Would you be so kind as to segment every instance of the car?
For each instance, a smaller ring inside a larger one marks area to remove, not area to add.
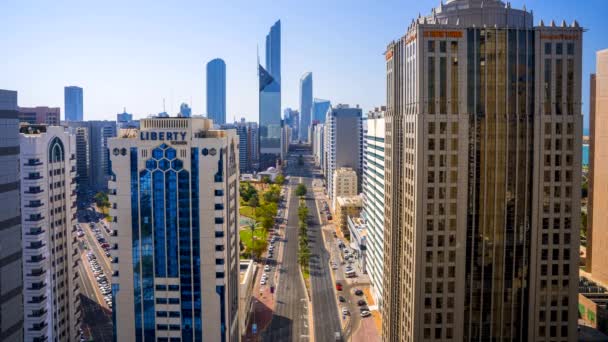
[[[337,291],[342,291],[343,286],[340,282],[336,282],[335,285]]]
[[[267,278],[268,277],[267,273],[263,273],[262,276],[262,278]]]
[[[266,285],[266,280],[265,279],[261,279],[260,284],[261,285]]]
[[[361,299],[357,301],[357,305],[359,306],[363,306],[367,304],[365,300]]]
[[[361,317],[367,317],[371,315],[371,314],[369,310],[365,310],[365,311],[360,312]]]
[[[265,265],[264,267],[264,271],[268,272],[269,270],[270,272],[270,266],[269,265]]]
[[[348,315],[350,314],[349,310],[345,307],[343,307],[342,306],[341,311],[343,315]]]
[[[340,302],[346,302],[346,301],[345,297],[341,296],[338,296],[339,303]]]
[[[331,267],[333,270],[337,270],[338,269],[338,265],[335,263],[333,263],[332,262]]]
[[[334,230],[333,235],[334,236],[332,237],[337,238],[337,234]]]
[[[105,255],[107,256],[105,257],[111,257],[111,253],[106,251]]]
[[[359,289],[355,289],[354,292],[354,294],[358,296],[362,296],[363,295],[363,291]]]

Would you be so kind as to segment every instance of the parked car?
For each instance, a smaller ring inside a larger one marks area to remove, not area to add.
[[[343,286],[340,282],[336,282],[335,285],[337,291],[342,291],[343,287]]]
[[[367,317],[371,315],[370,311],[366,310],[364,311],[363,311],[360,313],[361,317]]]
[[[357,301],[357,305],[359,306],[363,306],[367,304],[365,300],[361,299]]]
[[[346,302],[346,301],[345,297],[341,296],[338,296],[339,303],[340,302]]]
[[[354,292],[354,294],[358,296],[362,296],[363,295],[363,291],[359,289],[355,289]]]
[[[342,307],[341,311],[343,315],[348,315],[350,314],[349,310],[345,307]]]

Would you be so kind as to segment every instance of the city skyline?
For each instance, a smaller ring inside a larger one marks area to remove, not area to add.
[[[51,30],[43,30],[35,25],[19,31],[5,39],[5,47],[20,50],[25,42],[34,46],[36,53],[22,57],[8,56],[0,71],[0,82],[5,89],[14,89],[20,92],[20,106],[32,107],[39,106],[63,107],[63,86],[76,84],[86,89],[85,118],[95,120],[110,119],[126,105],[137,119],[162,111],[163,97],[167,104],[167,111],[173,115],[178,112],[180,103],[187,102],[193,109],[193,114],[205,114],[205,85],[200,75],[205,73],[205,63],[220,54],[228,67],[227,80],[227,121],[244,116],[249,121],[257,121],[256,67],[255,46],[263,46],[268,27],[280,18],[283,28],[282,107],[298,108],[298,82],[302,72],[311,71],[315,73],[315,94],[336,103],[360,104],[364,112],[384,103],[383,53],[388,42],[401,36],[410,19],[439,2],[434,0],[411,4],[393,1],[372,5],[359,1],[344,9],[344,3],[326,4],[327,11],[316,12],[317,3],[294,4],[288,8],[242,3],[237,6],[221,4],[207,5],[194,4],[178,7],[122,5],[99,7],[88,5],[68,6],[62,3],[28,8],[16,2],[7,4],[7,10],[0,14],[0,26],[7,31],[20,20],[45,23]],[[534,10],[535,17],[558,23],[564,18],[569,25],[574,19],[585,18],[586,37],[583,49],[583,98],[589,98],[588,80],[595,67],[592,55],[602,47],[602,34],[608,27],[600,18],[587,18],[585,14],[608,6],[600,0],[577,3],[561,0],[548,3],[526,4]],[[181,27],[155,27],[154,20],[147,19],[162,16],[204,19]],[[338,10],[338,17],[355,23],[335,27],[331,32],[326,32],[318,24],[335,17]],[[227,17],[233,20],[247,19],[248,30],[220,23]],[[44,54],[53,68],[41,69],[34,56]],[[82,28],[72,31],[73,23],[63,22],[62,17],[73,14]],[[371,15],[386,19],[382,27],[363,19]],[[368,84],[364,87],[343,88],[344,84]],[[512,7],[521,8],[525,1],[511,1]],[[588,127],[588,109],[584,102],[585,127]],[[175,52],[180,52],[180,63],[176,63]],[[100,27],[116,26],[102,32]],[[323,39],[330,44],[314,44]],[[131,25],[122,25],[127,18]],[[356,38],[359,44],[350,44]]]

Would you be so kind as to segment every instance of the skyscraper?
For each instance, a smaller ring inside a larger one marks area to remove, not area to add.
[[[80,320],[78,280],[79,276],[77,270],[80,257],[77,248],[78,241],[75,232],[72,228],[75,224],[76,178],[75,136],[69,133],[66,128],[58,126],[28,125],[21,127],[20,142],[22,160],[29,161],[23,165],[21,176],[22,235],[24,250],[23,276],[24,282],[23,290],[25,301],[24,314],[25,341],[76,341],[79,337]]]
[[[318,99],[316,97],[313,101],[312,112],[312,122],[324,123],[325,121],[326,115],[331,105],[330,101],[328,100]]]
[[[191,108],[189,107],[187,103],[182,103],[180,106],[180,112],[178,113],[178,117],[190,117],[192,116],[191,112],[192,112]]]
[[[37,163],[36,161],[20,160],[19,129],[19,118],[17,108],[17,91],[0,90],[0,151],[0,204],[0,261],[0,339],[4,341],[16,342],[23,341],[23,293],[22,260],[21,219],[20,202],[20,168],[25,173],[30,163]]]
[[[207,63],[206,69],[207,71],[206,75],[207,105],[207,117],[213,120],[214,123],[220,125],[226,123],[226,64],[222,59],[216,58]]]
[[[79,87],[75,86],[68,86],[64,88],[64,103],[65,121],[83,121],[83,89]]]
[[[32,124],[45,124],[49,125],[56,126],[60,124],[60,107],[48,107],[18,107],[20,123],[21,122]]]
[[[172,118],[141,119],[141,131],[110,140],[113,180],[110,184],[110,202],[114,205],[109,214],[117,219],[112,226],[114,233],[111,243],[120,246],[112,251],[114,257],[112,286],[115,337],[119,341],[149,341],[179,339],[183,341],[239,341],[238,304],[239,272],[238,199],[239,157],[238,138],[233,130],[213,130],[211,120],[204,118]]]
[[[291,135],[291,141],[297,141],[298,139],[299,125],[299,119],[300,115],[298,110],[294,110],[290,108],[285,108],[283,112],[284,114],[284,123],[291,129],[292,133],[296,133]]]
[[[384,174],[385,124],[384,115],[386,107],[380,107],[368,113],[364,133],[362,185],[363,193],[363,210],[362,215],[367,223],[367,233],[366,250],[367,269],[371,282],[371,291],[376,303],[381,307],[383,282],[384,246]]]
[[[325,126],[324,144],[325,162],[324,169],[328,192],[331,203],[335,203],[336,197],[333,192],[334,186],[334,172],[340,168],[349,168],[355,171],[357,175],[357,194],[360,189],[362,169],[363,136],[362,127],[362,110],[358,107],[351,107],[345,104],[339,104],[328,111]]]
[[[260,141],[259,145],[260,149],[260,168],[265,169],[271,166],[275,166],[280,157],[282,144],[281,141],[282,134],[281,113],[281,95],[280,72],[281,57],[280,52],[280,21],[277,21],[271,28],[270,32],[266,37],[266,69],[258,64],[259,90],[259,125],[260,132],[259,137]]]
[[[385,55],[387,66],[387,100],[385,156],[385,240],[382,336],[385,341],[450,340],[457,341],[577,341],[577,298],[579,255],[581,156],[581,71],[583,30],[577,22],[534,26],[532,12],[515,9],[499,0],[450,0],[434,9],[431,14],[413,20],[402,38],[389,44]]]
[[[591,76],[590,121],[590,146],[589,189],[587,243],[587,257],[586,262],[587,268],[594,278],[608,284],[608,237],[605,230],[608,225],[608,200],[606,193],[608,186],[608,175],[605,171],[608,167],[608,130],[608,116],[608,49],[597,52],[596,59],[596,74]]]
[[[313,95],[313,80],[311,72],[307,72],[301,77],[300,82],[300,115],[299,138],[303,141],[308,142],[309,129],[311,124],[312,107]]]

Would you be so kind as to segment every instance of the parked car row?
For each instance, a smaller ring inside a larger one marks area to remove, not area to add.
[[[104,299],[108,307],[112,308],[111,286],[106,276],[100,266],[94,253],[88,251],[87,256],[91,269],[96,279],[98,287],[103,295],[104,295]]]
[[[110,248],[110,245],[106,240],[101,231],[95,224],[91,223],[91,229],[95,235],[96,238],[101,247],[105,252],[106,257],[111,258],[111,253],[109,252]]]

